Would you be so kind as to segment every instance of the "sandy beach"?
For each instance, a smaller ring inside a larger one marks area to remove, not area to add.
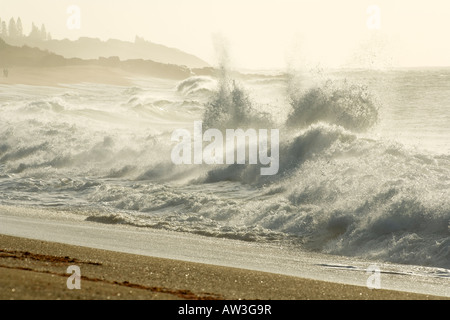
[[[198,300],[258,299],[267,300],[301,300],[308,299],[319,300],[342,299],[347,300],[414,299],[444,299],[440,297],[388,290],[373,290],[360,286],[347,285],[306,279],[276,274],[167,259],[136,255],[63,244],[0,235],[0,287],[0,299],[7,300],[16,299],[144,299],[171,300],[175,299]],[[67,285],[68,274],[66,269],[72,265],[80,266],[81,275],[81,289],[68,290]]]

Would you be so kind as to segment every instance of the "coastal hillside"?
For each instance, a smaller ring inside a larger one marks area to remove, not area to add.
[[[19,16],[17,19],[13,18],[5,19],[0,18],[0,37],[9,45],[21,47],[26,46],[52,52],[67,59],[78,58],[87,60],[102,57],[116,56],[123,60],[138,60],[136,59],[149,60],[165,64],[173,64],[183,66],[190,68],[200,68],[209,67],[209,64],[203,60],[191,54],[182,51],[178,49],[147,41],[143,38],[136,36],[134,42],[124,41],[113,39],[103,41],[97,38],[83,37],[76,40],[60,39],[54,39],[43,23],[40,28],[33,22],[29,33],[24,31],[22,20]]]
[[[135,42],[130,42],[113,39],[105,41],[95,38],[83,37],[73,41],[66,39],[58,40],[54,39],[48,40],[42,40],[38,38],[22,37],[9,37],[4,39],[8,44],[16,46],[28,46],[50,51],[67,59],[73,58],[90,59],[97,59],[101,57],[117,56],[122,60],[150,60],[165,64],[174,64],[188,67],[189,68],[198,68],[209,67],[208,63],[195,56],[174,48],[170,48],[163,45],[152,43],[136,36]]]
[[[184,79],[192,75],[210,73],[211,68],[193,69],[179,65],[162,63],[150,60],[136,59],[121,60],[118,56],[106,57],[101,57],[94,59],[66,58],[63,56],[49,51],[34,47],[24,46],[19,47],[10,45],[0,38],[0,68],[7,69],[18,67],[29,67],[46,68],[53,67],[82,66],[98,66],[118,69],[137,74],[162,78],[175,79]]]

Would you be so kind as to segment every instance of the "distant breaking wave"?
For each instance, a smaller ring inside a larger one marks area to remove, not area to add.
[[[194,76],[196,77],[191,77],[181,82],[177,86],[177,91],[187,96],[197,95],[202,94],[209,94],[214,91],[217,82],[213,78],[204,76]]]

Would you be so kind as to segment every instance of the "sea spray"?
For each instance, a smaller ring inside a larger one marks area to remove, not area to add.
[[[177,128],[191,128],[194,121],[202,118],[206,106],[199,103],[196,108],[185,108],[185,97],[175,90],[177,83],[162,83],[152,78],[148,83],[125,92],[112,86],[80,85],[70,87],[78,94],[67,94],[67,88],[16,86],[2,92],[3,99],[0,118],[5,120],[0,128],[0,200],[3,205],[58,206],[62,211],[79,212],[88,220],[114,224],[128,224],[149,228],[160,228],[217,237],[283,245],[327,253],[378,259],[388,261],[450,268],[450,234],[448,229],[450,218],[450,156],[442,152],[437,155],[421,149],[413,149],[372,134],[350,121],[341,122],[338,118],[317,119],[310,124],[296,124],[289,127],[280,126],[279,172],[272,176],[261,176],[258,166],[236,164],[219,166],[175,166],[170,160],[170,133]],[[383,123],[384,129],[394,133],[408,133],[410,120],[416,120],[433,135],[445,138],[448,110],[440,105],[448,93],[442,91],[448,81],[448,71],[440,70],[425,75],[414,70],[407,73],[396,71],[386,81],[386,74],[373,76],[389,83],[377,92],[388,102],[382,107],[399,116]],[[248,94],[252,110],[260,111],[258,103],[270,84],[264,76],[257,86],[253,81],[236,80],[236,86]],[[443,94],[439,97],[421,94],[421,101],[416,100],[421,83],[427,83]],[[293,88],[299,100],[310,88],[306,81]],[[426,116],[435,115],[445,125],[425,126]],[[361,101],[350,93],[350,99],[340,94],[338,101]],[[360,74],[344,74],[360,85]],[[226,95],[231,96],[233,81],[228,77]],[[403,91],[400,99],[396,99],[400,83]],[[345,88],[333,80],[336,91]],[[280,99],[291,97],[283,94],[280,87]]]
[[[231,60],[226,39],[222,36],[215,36],[215,46],[219,61],[218,66],[219,74],[217,82],[217,88],[210,99],[206,104],[203,118],[203,122],[206,128],[217,128],[221,129],[230,128],[266,128],[272,126],[272,120],[270,114],[261,110],[261,108],[251,99],[249,94],[237,80],[232,78]]]
[[[248,93],[234,80],[220,79],[217,91],[213,95],[206,105],[203,120],[206,127],[217,128],[237,128],[266,127],[270,126],[272,122],[269,114],[258,110],[254,105],[250,98]]]
[[[380,105],[370,93],[367,87],[355,84],[349,84],[346,81],[339,85],[329,79],[323,85],[312,87],[302,94],[292,94],[290,98],[290,102],[292,109],[285,124],[290,128],[297,127],[304,128],[312,124],[322,121],[332,124],[339,125],[350,130],[359,132],[367,130],[377,123],[378,119],[378,112]]]

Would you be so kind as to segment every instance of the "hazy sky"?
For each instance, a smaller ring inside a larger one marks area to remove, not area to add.
[[[133,41],[136,34],[150,41],[181,49],[198,56],[213,64],[217,62],[214,47],[214,39],[227,38],[229,51],[235,66],[243,68],[256,68],[285,67],[289,64],[306,65],[338,66],[371,63],[375,65],[420,66],[450,65],[450,0],[444,0],[235,0],[37,0],[0,0],[0,18],[5,19],[21,17],[25,32],[29,33],[32,21],[39,25],[44,23],[54,38],[66,38],[75,39],[81,36],[96,37],[102,39],[114,38]],[[71,5],[77,5],[81,10],[81,29],[69,30],[66,25],[69,15],[66,9]],[[374,15],[366,12],[369,5],[377,5],[380,9],[380,29],[368,29],[367,20]]]

